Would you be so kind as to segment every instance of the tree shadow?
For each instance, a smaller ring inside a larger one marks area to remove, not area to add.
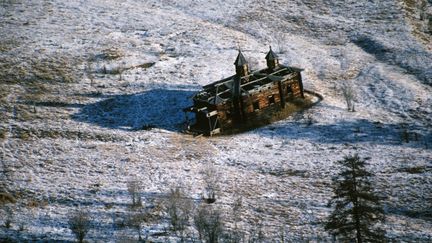
[[[151,210],[156,207],[158,203],[167,198],[167,194],[163,192],[147,191],[141,191],[139,194],[143,201],[143,205],[138,208],[133,208],[129,192],[125,189],[115,188],[117,189],[73,189],[73,198],[68,190],[66,194],[61,192],[47,198],[42,198],[42,201],[48,201],[51,207],[65,209],[68,211],[61,211],[51,214],[39,214],[33,218],[29,218],[29,214],[22,216],[26,220],[24,226],[31,230],[19,230],[15,228],[6,229],[2,232],[9,232],[6,236],[0,235],[0,242],[76,242],[71,236],[64,233],[64,230],[69,230],[70,227],[68,221],[71,214],[76,211],[81,211],[89,213],[91,225],[90,230],[96,230],[105,234],[96,234],[90,233],[85,238],[90,242],[107,242],[109,235],[105,232],[111,232],[128,227],[125,223],[128,216],[135,210],[140,211]],[[33,230],[42,227],[52,229],[57,229],[53,231],[41,230]],[[118,200],[112,200],[119,197],[123,199]],[[147,222],[147,226],[154,224]],[[105,220],[110,217],[113,220]],[[158,222],[153,223],[158,225]]]
[[[179,131],[184,123],[185,119],[182,109],[192,104],[191,97],[197,91],[169,89],[154,89],[140,93],[123,95],[117,95],[109,97],[101,101],[83,106],[80,111],[72,116],[72,119],[80,122],[84,122],[97,125],[106,128],[126,130],[134,130],[155,128],[159,128],[174,131]]]
[[[388,47],[383,43],[369,36],[364,35],[353,38],[353,43],[368,53],[375,56],[379,61],[384,62],[390,65],[395,65],[403,68],[406,72],[415,76],[420,80],[429,85],[432,85],[432,74],[431,70],[432,66],[432,55],[428,51],[421,47],[417,46],[404,46],[403,50],[402,48],[397,49],[393,47]]]
[[[59,101],[40,101],[36,102],[26,101],[27,102],[22,102],[23,104],[36,106],[41,107],[52,107],[71,108],[81,108],[85,105],[76,103],[71,103]]]
[[[416,125],[397,124],[374,122],[364,119],[359,119],[351,121],[342,121],[330,124],[311,123],[306,120],[297,119],[275,124],[252,131],[254,133],[269,137],[281,137],[292,140],[303,139],[319,143],[336,144],[347,144],[366,143],[386,145],[401,145],[413,147],[421,147],[427,149],[432,149],[432,134],[430,130],[424,127]]]

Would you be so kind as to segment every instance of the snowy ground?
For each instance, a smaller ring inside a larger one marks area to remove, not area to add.
[[[232,204],[240,194],[243,200],[239,229],[248,235],[262,229],[268,242],[278,241],[283,230],[288,241],[324,241],[330,239],[322,225],[331,210],[325,206],[332,195],[331,178],[338,170],[334,162],[354,153],[371,158],[369,169],[376,174],[375,186],[386,198],[383,202],[387,217],[385,226],[388,237],[396,241],[432,241],[432,71],[432,37],[415,24],[419,21],[410,1],[281,1],[235,1],[229,4],[221,0],[148,1],[142,0],[110,1],[6,0],[0,2],[0,137],[1,189],[16,197],[16,203],[2,206],[0,225],[11,219],[11,228],[1,227],[0,234],[16,239],[73,241],[74,237],[67,226],[68,214],[79,208],[89,211],[95,224],[86,240],[103,242],[139,238],[131,229],[117,226],[116,220],[129,212],[128,180],[139,179],[144,185],[142,196],[147,206],[157,206],[171,189],[179,184],[198,205],[204,186],[203,170],[211,165],[218,171],[220,189],[215,207],[222,209],[226,228],[233,228]],[[204,85],[234,73],[233,63],[239,46],[254,67],[263,67],[268,44],[278,51],[283,63],[303,68],[304,86],[325,96],[324,100],[313,108],[277,123],[238,135],[207,138],[195,138],[181,133],[183,117],[182,109],[191,103],[190,97]],[[341,91],[342,83],[350,83],[357,93],[356,112],[348,112]],[[164,214],[159,221],[146,224],[143,230],[154,234],[167,229],[167,218]],[[173,233],[166,236],[150,236],[155,241],[177,241]],[[190,236],[197,237],[196,232],[190,227]],[[144,126],[155,128],[143,130]]]

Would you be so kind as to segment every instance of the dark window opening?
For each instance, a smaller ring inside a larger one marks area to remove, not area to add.
[[[226,114],[226,116],[228,119],[232,117],[231,112],[232,111],[227,110],[225,114]]]
[[[294,92],[293,91],[291,85],[288,85],[287,88],[287,94],[290,95]]]
[[[259,102],[257,101],[258,102],[253,102],[253,109],[255,110],[259,110]]]
[[[275,99],[274,95],[270,95],[272,96],[269,96],[269,104],[274,104],[275,103]]]

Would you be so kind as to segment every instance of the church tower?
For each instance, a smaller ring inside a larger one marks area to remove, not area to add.
[[[267,66],[270,71],[274,70],[275,68],[279,66],[279,62],[278,57],[272,50],[271,45],[269,51],[265,57],[265,58],[267,62]]]
[[[247,76],[249,73],[249,69],[248,64],[246,60],[241,51],[240,49],[237,57],[234,63],[236,70],[236,75],[239,77]]]

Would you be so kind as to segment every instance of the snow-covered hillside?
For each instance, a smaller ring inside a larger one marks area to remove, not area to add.
[[[143,184],[142,197],[147,208],[158,208],[170,190],[180,185],[198,206],[204,189],[205,171],[210,167],[216,170],[219,189],[214,207],[222,210],[225,229],[234,229],[233,204],[239,196],[243,201],[237,228],[248,237],[259,231],[264,232],[265,242],[279,241],[282,231],[289,242],[331,241],[322,224],[331,211],[326,205],[332,194],[331,179],[339,169],[334,162],[356,152],[362,157],[370,157],[368,169],[376,175],[374,185],[385,198],[383,203],[387,218],[385,226],[388,238],[395,241],[432,241],[432,11],[431,1],[393,0],[374,1],[238,0],[234,1],[212,0],[124,0],[63,1],[59,0],[0,0],[0,192],[14,197],[15,203],[1,202],[0,239],[64,241],[73,241],[74,237],[68,226],[69,213],[79,209],[89,211],[94,225],[85,239],[91,242],[130,241],[139,237],[132,228],[118,226],[118,221],[130,214],[130,198],[127,188],[127,181],[138,180]],[[235,73],[233,64],[239,46],[254,68],[265,67],[264,57],[269,45],[273,46],[284,64],[304,68],[303,81],[306,88],[322,94],[325,100],[308,110],[276,123],[238,135],[207,138],[196,138],[182,133],[184,115],[181,109],[191,104],[191,96],[204,85]],[[176,241],[180,239],[169,231],[167,214],[161,213],[158,221],[144,223],[142,232],[155,242]],[[356,92],[355,113],[347,111],[341,88],[348,85]],[[189,241],[198,237],[191,221],[188,229]]]

